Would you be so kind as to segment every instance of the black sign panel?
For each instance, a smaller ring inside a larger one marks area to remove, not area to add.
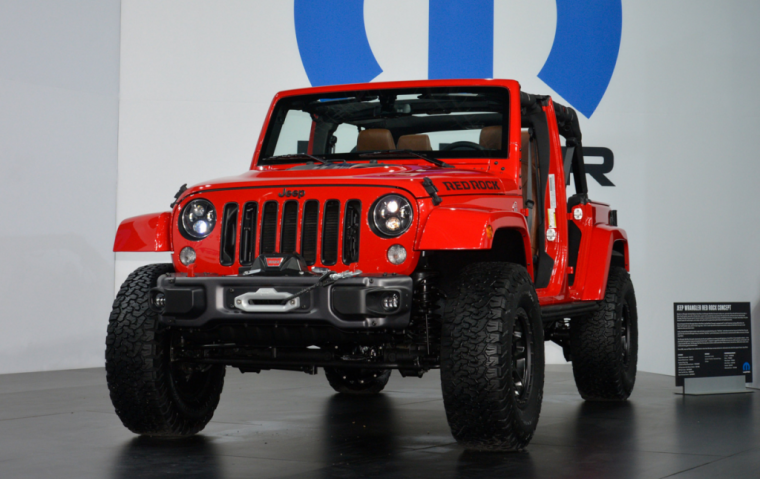
[[[683,378],[694,378],[745,375],[745,382],[752,382],[752,365],[750,303],[674,303],[676,367],[676,386],[683,386]]]

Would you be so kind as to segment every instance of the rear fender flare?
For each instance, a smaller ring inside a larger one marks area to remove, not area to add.
[[[581,300],[588,301],[603,300],[606,292],[606,285],[610,268],[613,250],[616,244],[623,247],[625,266],[627,271],[629,266],[628,253],[628,241],[626,232],[622,229],[607,225],[596,225],[593,230],[587,263],[587,271]]]
[[[114,252],[172,252],[171,233],[171,221],[172,217],[170,212],[148,214],[129,218],[121,222],[117,231],[114,244]]]

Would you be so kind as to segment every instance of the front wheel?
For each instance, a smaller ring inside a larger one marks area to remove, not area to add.
[[[107,381],[111,399],[117,414],[127,428],[138,434],[153,436],[185,436],[194,434],[203,429],[210,420],[218,404],[223,386],[225,371],[224,366],[210,365],[175,364],[170,361],[171,330],[160,326],[158,315],[149,308],[149,294],[161,275],[174,272],[171,264],[155,264],[139,268],[132,273],[123,284],[115,300],[109,322],[106,344],[106,365]]]
[[[632,283],[627,271],[619,266],[610,269],[605,297],[598,312],[586,317],[573,318],[570,322],[570,344],[574,377],[579,392],[585,400],[618,401],[628,399],[633,389],[636,377],[638,337],[636,300]]]
[[[448,421],[453,435],[464,447],[483,450],[518,450],[524,448],[531,440],[538,423],[543,393],[544,375],[544,339],[538,299],[530,277],[524,267],[507,263],[474,263],[462,270],[455,295],[448,300],[443,322],[441,377],[444,403]]]

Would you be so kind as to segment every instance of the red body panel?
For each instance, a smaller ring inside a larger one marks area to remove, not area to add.
[[[531,257],[527,223],[522,211],[520,84],[510,80],[471,80],[467,79],[340,85],[279,92],[273,100],[253,156],[250,171],[237,176],[205,182],[185,190],[172,212],[130,218],[121,224],[117,233],[114,251],[178,251],[187,246],[193,247],[198,257],[190,268],[183,266],[174,254],[175,269],[180,273],[230,275],[239,273],[239,243],[236,247],[234,265],[220,265],[221,221],[208,237],[199,241],[188,240],[179,233],[177,216],[187,202],[199,196],[211,201],[220,215],[226,203],[236,202],[241,208],[245,202],[298,201],[300,216],[307,200],[319,200],[321,209],[326,200],[338,199],[343,207],[348,200],[361,200],[360,262],[347,265],[342,262],[342,236],[339,240],[338,265],[327,265],[333,270],[360,269],[365,273],[412,274],[424,250],[483,250],[492,248],[493,236],[501,228],[511,228],[521,232],[527,259]],[[292,165],[259,166],[258,162],[267,128],[276,103],[284,97],[345,91],[424,87],[436,86],[487,86],[508,88],[510,101],[508,159],[450,159],[454,169],[436,167],[422,160],[412,159],[388,161],[389,165],[373,167],[342,168],[289,170]],[[609,225],[609,206],[593,202],[575,207],[584,210],[581,221],[568,214],[563,160],[553,103],[550,99],[545,106],[550,134],[550,174],[554,179],[554,195],[548,187],[543,201],[547,209],[545,228],[553,227],[556,233],[555,241],[545,241],[546,253],[555,260],[549,286],[537,290],[541,305],[603,299],[613,245],[617,241],[624,242],[626,268],[628,264],[627,236],[623,230]],[[405,196],[415,208],[414,224],[406,233],[395,239],[382,238],[371,230],[367,211],[377,198],[389,192]],[[582,234],[572,285],[569,280],[568,221],[574,221]],[[404,245],[409,255],[402,265],[393,265],[387,259],[387,249],[394,244]],[[422,183],[425,178],[431,179],[442,201],[436,206]],[[296,199],[278,196],[283,189],[304,189],[305,195]],[[319,253],[322,242],[320,229],[316,266],[323,266]],[[299,221],[297,250],[301,251],[301,225]],[[530,258],[526,268],[534,274]],[[238,232],[242,215],[238,215]],[[553,214],[554,224],[548,223]]]
[[[171,240],[170,226],[173,213],[167,212],[142,215],[126,219],[122,221],[117,231],[114,246],[114,252],[173,252]]]
[[[560,139],[557,133],[557,126],[553,103],[550,99],[544,109],[547,115],[550,137],[550,168],[548,173],[550,180],[553,174],[555,188],[554,199],[548,186],[546,190],[544,200],[545,208],[550,209],[553,201],[555,205],[553,213],[545,212],[546,216],[545,226],[548,230],[551,226],[549,217],[553,214],[556,234],[555,241],[545,241],[547,254],[555,260],[551,279],[547,287],[536,290],[542,305],[567,301],[567,278],[568,238],[566,217],[567,201],[564,178],[564,171]]]

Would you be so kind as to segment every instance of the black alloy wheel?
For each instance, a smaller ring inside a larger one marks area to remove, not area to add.
[[[531,393],[531,388],[533,384],[534,348],[534,338],[531,331],[528,314],[523,308],[519,308],[516,313],[515,321],[512,334],[512,373],[514,385],[515,396],[519,405],[524,406]]]

